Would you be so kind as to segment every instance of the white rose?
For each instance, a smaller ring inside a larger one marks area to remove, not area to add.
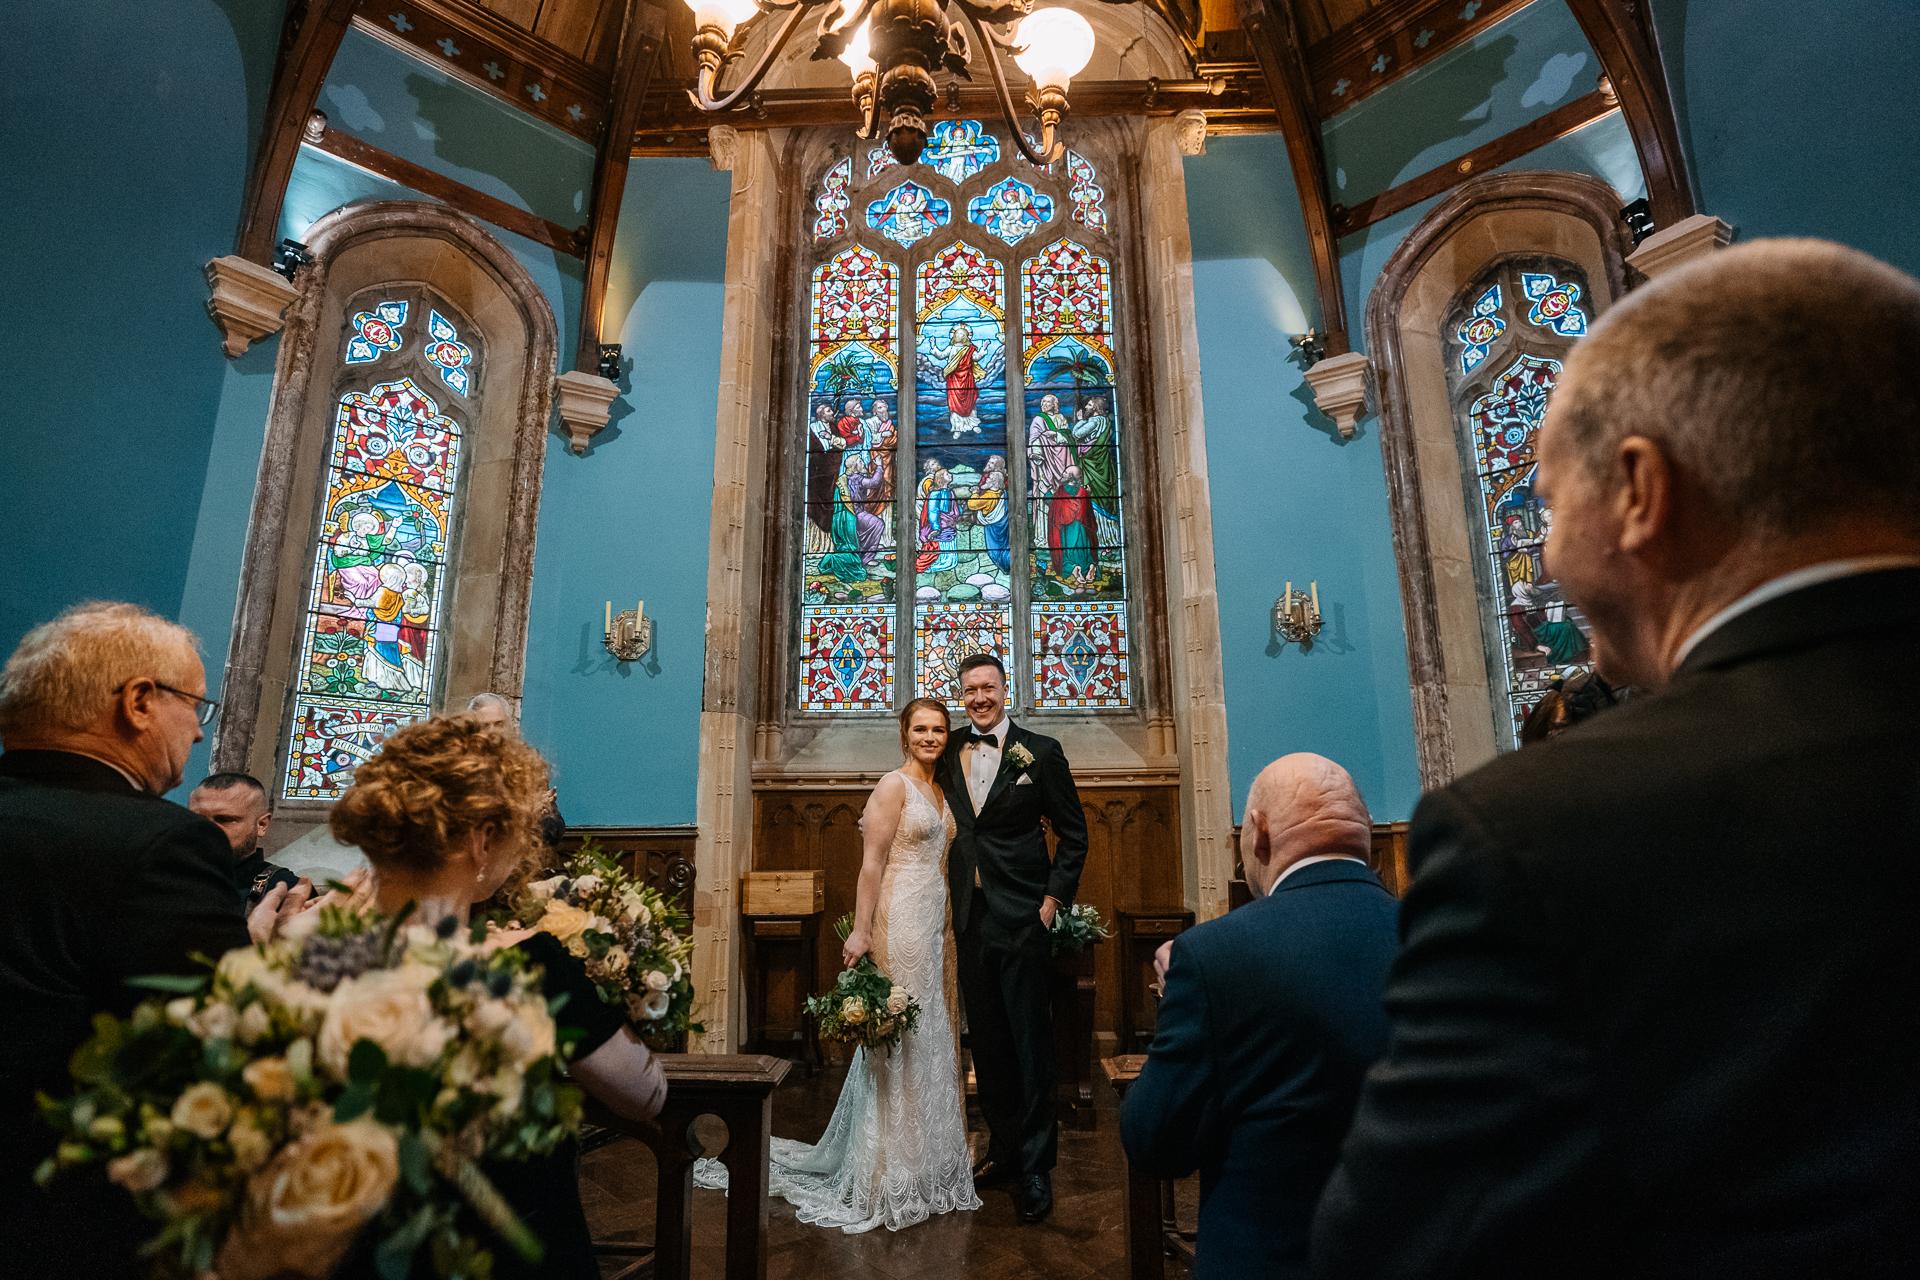
[[[166,1003],[165,1010],[167,1020],[176,1025],[185,1025],[190,1017],[194,1014],[196,1003],[195,999],[189,996],[175,999]]]
[[[405,965],[393,970],[375,970],[342,982],[334,993],[317,1038],[316,1049],[322,1067],[337,1080],[346,1081],[350,1050],[362,1039],[371,1040],[385,1052],[389,1062],[415,1067],[432,1064],[452,1034],[452,1028],[435,1014],[426,991],[435,974],[423,966]]]
[[[500,1119],[509,1118],[520,1106],[523,1083],[522,1073],[513,1065],[504,1065],[495,1074],[492,1080],[492,1091],[497,1099],[492,1113]]]
[[[273,1146],[271,1139],[256,1123],[251,1113],[243,1111],[230,1128],[227,1139],[233,1151],[236,1161],[243,1170],[251,1172],[266,1164],[272,1154]]]
[[[428,948],[437,944],[440,940],[435,929],[424,925],[414,924],[407,927],[404,932],[405,943],[408,950]]]
[[[603,882],[601,876],[590,874],[577,878],[574,882],[574,889],[581,894],[588,894],[599,888]]]
[[[890,993],[886,1002],[886,1013],[896,1016],[902,1014],[908,1007],[911,997],[904,989],[897,986]]]
[[[535,899],[546,900],[552,899],[566,879],[565,875],[559,875],[545,880],[532,882],[528,886],[528,890]]]
[[[642,1016],[647,1020],[657,1019],[664,1016],[670,1011],[672,1000],[668,992],[650,990],[641,1003]]]
[[[630,956],[624,948],[616,947],[610,949],[602,961],[608,973],[617,978],[624,974],[630,963]]]
[[[201,1082],[188,1087],[176,1101],[171,1113],[171,1121],[174,1126],[209,1140],[216,1138],[225,1130],[233,1115],[232,1100],[217,1083]]]
[[[392,1132],[365,1116],[347,1125],[330,1124],[285,1147],[267,1166],[249,1179],[241,1218],[215,1260],[221,1280],[264,1280],[288,1272],[309,1277],[329,1275],[367,1221],[386,1205],[398,1177],[397,1146]]]
[[[644,978],[647,989],[656,992],[664,991],[671,985],[671,981],[666,973],[656,969],[647,971]]]
[[[514,1018],[501,1035],[501,1042],[516,1069],[523,1070],[534,1062],[556,1052],[555,1026],[543,1003],[535,997],[521,1001],[514,1010]]]
[[[230,950],[218,961],[217,972],[236,992],[248,985],[256,983],[269,972],[266,961],[257,948],[247,947]]]
[[[271,1020],[263,1001],[255,1000],[240,1014],[235,1031],[237,1038],[245,1045],[252,1045],[271,1030]]]
[[[866,1021],[867,1014],[863,1001],[858,997],[849,997],[842,1002],[841,1015],[844,1021],[856,1025]]]
[[[232,1039],[237,1025],[237,1015],[232,1005],[223,1001],[210,1004],[186,1020],[186,1028],[203,1040]]]
[[[163,1153],[151,1148],[141,1148],[126,1155],[109,1161],[106,1166],[109,1179],[136,1194],[155,1190],[165,1181],[169,1171],[168,1160]]]
[[[467,1015],[465,1021],[470,1030],[481,1036],[496,1036],[512,1022],[514,1015],[512,1007],[503,999],[488,998],[477,1003]]]
[[[539,929],[554,936],[574,955],[585,957],[586,949],[582,936],[587,929],[596,927],[597,917],[586,911],[561,901],[553,901],[539,921]]]
[[[256,1096],[265,1101],[290,1101],[296,1096],[295,1077],[285,1057],[268,1057],[250,1062],[241,1072],[243,1080],[254,1092]]]

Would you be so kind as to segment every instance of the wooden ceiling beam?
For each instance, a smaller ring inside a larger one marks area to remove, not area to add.
[[[299,151],[305,126],[356,6],[356,0],[311,0],[290,5],[283,23],[280,56],[272,82],[262,134],[250,167],[236,235],[235,254],[263,266],[271,266],[284,195]]]
[[[1379,5],[1305,49],[1307,78],[1319,116],[1326,120],[1455,48],[1529,4],[1533,0],[1482,0],[1474,4],[1459,0],[1404,0]]]
[[[1651,16],[1645,0],[1566,0],[1608,76],[1633,139],[1647,185],[1651,215],[1657,227],[1671,227],[1696,212],[1667,79],[1650,24]]]
[[[596,156],[589,216],[584,279],[575,370],[597,373],[611,256],[632,150],[630,142],[638,123],[666,29],[665,14],[644,0],[626,0],[618,51],[613,96]]]
[[[1339,261],[1320,134],[1320,118],[1308,89],[1305,59],[1294,28],[1292,15],[1283,0],[1237,0],[1236,9],[1271,92],[1273,107],[1283,134],[1308,235],[1319,297],[1326,356],[1342,355],[1350,350]]]

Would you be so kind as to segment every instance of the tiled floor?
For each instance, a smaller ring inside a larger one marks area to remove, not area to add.
[[[1045,1223],[1019,1224],[1007,1190],[984,1192],[981,1210],[941,1215],[901,1232],[875,1231],[853,1236],[800,1223],[784,1200],[771,1201],[768,1280],[1016,1280],[1124,1276],[1124,1164],[1117,1133],[1118,1108],[1111,1094],[1100,1088],[1098,1124],[1093,1132],[1063,1131],[1054,1179],[1055,1211]],[[638,1143],[623,1141],[587,1154],[583,1163],[582,1195],[595,1238],[651,1239],[655,1176],[651,1153]],[[844,1078],[844,1068],[830,1068],[808,1080],[797,1067],[773,1098],[773,1133],[812,1142],[822,1134]],[[724,1199],[720,1191],[695,1192],[693,1277],[697,1280],[720,1280],[723,1265]],[[1193,1227],[1198,1180],[1189,1179],[1178,1188],[1182,1225]],[[1168,1260],[1167,1280],[1186,1280],[1184,1264]],[[970,1117],[976,1150],[985,1144],[977,1114]],[[712,1149],[724,1140],[718,1126],[701,1140]]]

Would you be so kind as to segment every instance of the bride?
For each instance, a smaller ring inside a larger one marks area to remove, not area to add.
[[[891,981],[920,1001],[922,1016],[890,1054],[871,1055],[857,1048],[835,1109],[819,1145],[772,1138],[770,1190],[793,1204],[801,1221],[858,1233],[882,1226],[897,1231],[939,1213],[980,1207],[972,1180],[954,1026],[955,960],[946,901],[946,854],[955,830],[934,771],[949,738],[949,712],[942,701],[922,697],[907,704],[900,717],[904,765],[881,778],[860,819],[865,846],[852,929],[841,956],[849,968],[868,952]],[[725,1188],[727,1170],[715,1159],[696,1162],[696,1185]]]

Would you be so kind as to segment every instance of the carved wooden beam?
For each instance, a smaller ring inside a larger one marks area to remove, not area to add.
[[[1681,145],[1667,81],[1650,26],[1651,14],[1644,0],[1567,0],[1568,6],[1595,51],[1613,87],[1636,148],[1647,185],[1652,217],[1658,227],[1669,228],[1695,213],[1686,160]]]
[[[1320,134],[1320,120],[1307,87],[1305,62],[1290,10],[1279,0],[1236,0],[1236,11],[1263,72],[1284,137],[1310,243],[1320,303],[1320,315],[1327,356],[1343,355],[1350,350],[1339,263]]]
[[[235,254],[262,266],[271,265],[275,239],[286,188],[301,145],[303,131],[326,75],[354,12],[357,0],[311,0],[304,4],[296,2],[288,7],[282,30],[281,53],[272,84],[261,138],[249,172],[235,243]]]
[[[631,155],[631,143],[666,30],[666,19],[662,10],[641,0],[628,0],[619,46],[612,100],[596,157],[589,215],[586,266],[574,370],[596,373],[611,255]]]
[[[1525,6],[1532,0],[1482,0],[1478,4],[1457,0],[1418,0],[1377,6],[1306,49],[1308,77],[1318,113],[1325,120],[1455,48]]]

